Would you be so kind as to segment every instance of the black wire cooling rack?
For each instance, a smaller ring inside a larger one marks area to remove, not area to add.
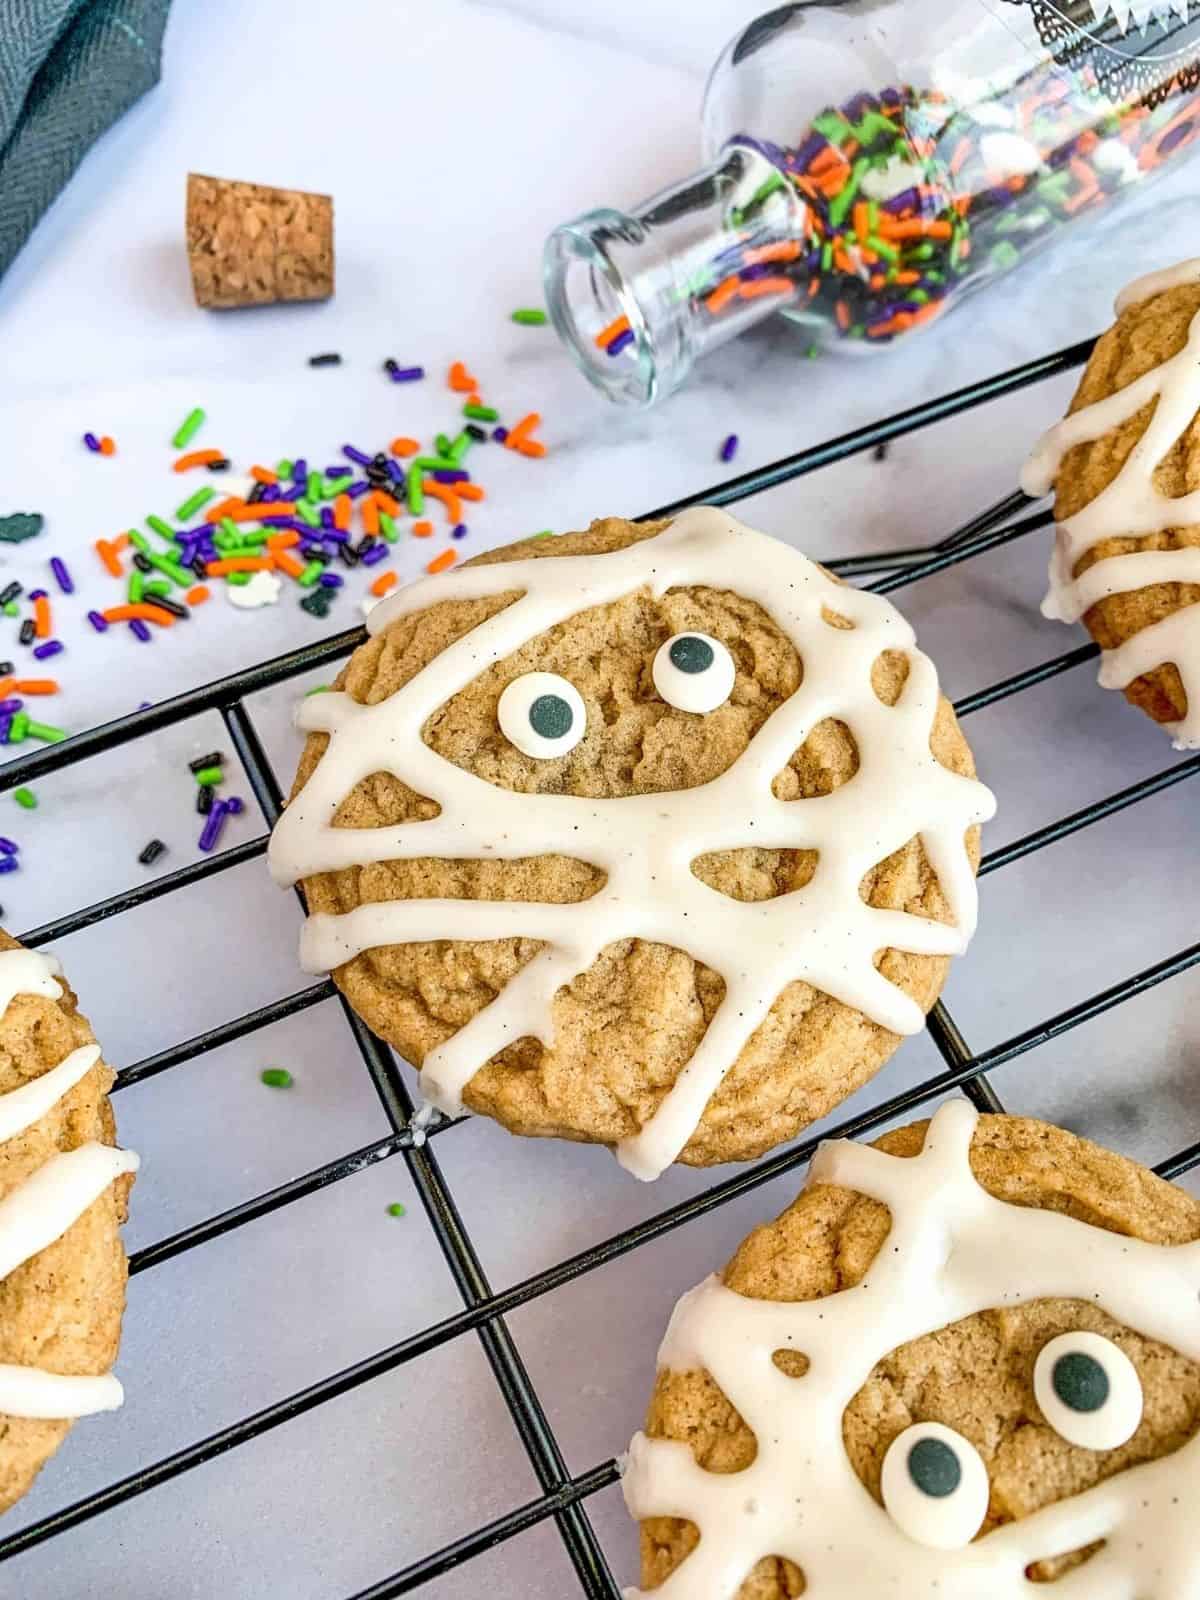
[[[586,1501],[618,1480],[618,1463],[611,1459],[573,1477],[504,1319],[512,1311],[807,1162],[819,1141],[807,1138],[746,1167],[708,1189],[498,1293],[492,1290],[431,1143],[458,1123],[439,1117],[427,1128],[418,1122],[406,1078],[389,1050],[343,1005],[347,1027],[390,1123],[389,1135],[134,1253],[129,1271],[141,1273],[388,1158],[403,1157],[464,1304],[455,1314],[228,1426],[0,1540],[0,1562],[49,1540],[452,1340],[477,1335],[541,1486],[538,1497],[349,1596],[329,1600],[384,1600],[414,1591],[547,1518],[554,1519],[588,1600],[621,1600],[588,1515]],[[282,791],[245,704],[247,696],[348,656],[365,636],[361,627],[289,653],[13,761],[0,772],[0,793],[215,709],[221,714],[269,830],[280,812]],[[959,1087],[982,1109],[1002,1110],[990,1072],[1200,963],[1200,943],[1196,943],[979,1054],[973,1052],[944,1005],[936,1005],[927,1023],[946,1069],[827,1131],[825,1137],[861,1137]],[[1079,366],[1091,352],[1088,340],[708,489],[646,516],[666,516],[694,504],[728,504]],[[933,545],[825,562],[845,578],[878,575],[869,587],[889,593],[1049,525],[1052,516],[1015,491]],[[20,936],[28,947],[44,945],[266,853],[267,831],[258,837],[27,931]],[[335,996],[333,983],[328,978],[136,1062],[119,1073],[115,1088],[121,1090]],[[979,872],[988,874],[1200,773],[1198,753],[984,856]],[[955,708],[961,718],[1080,666],[1099,653],[1087,643],[965,697]],[[1156,1171],[1170,1179],[1200,1163],[1200,1140],[1160,1162]]]

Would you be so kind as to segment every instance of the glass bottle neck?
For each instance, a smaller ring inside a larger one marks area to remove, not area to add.
[[[630,214],[607,208],[593,211],[558,227],[547,241],[544,263],[546,299],[555,326],[587,377],[612,400],[646,406],[677,389],[699,357],[790,303],[799,291],[780,268],[800,254],[805,228],[806,204],[760,147],[741,139],[729,144],[713,164],[652,198]]]

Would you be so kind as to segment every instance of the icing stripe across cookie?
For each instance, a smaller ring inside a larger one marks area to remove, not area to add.
[[[726,1074],[787,984],[801,979],[901,1035],[923,1026],[921,1007],[879,973],[874,960],[884,948],[940,956],[963,950],[976,924],[976,890],[965,833],[993,813],[994,801],[982,784],[943,768],[929,748],[939,697],[936,672],[902,617],[886,599],[839,585],[797,552],[713,509],[686,512],[654,538],[606,554],[529,559],[469,568],[403,590],[371,613],[371,632],[438,602],[515,594],[513,602],[459,638],[388,699],[367,707],[336,691],[302,701],[297,725],[330,734],[329,748],[274,830],[269,857],[276,880],[287,885],[316,873],[375,862],[429,857],[506,860],[553,853],[584,860],[606,873],[604,887],[580,905],[401,899],[308,918],[300,950],[307,970],[327,970],[377,946],[443,939],[534,938],[545,946],[493,1000],[424,1060],[422,1092],[450,1115],[461,1110],[463,1090],[480,1065],[521,1036],[553,1043],[553,997],[615,941],[636,938],[682,950],[723,977],[726,993],[699,1046],[645,1126],[617,1148],[620,1161],[639,1177],[654,1178],[681,1153]],[[794,645],[804,665],[804,679],[723,775],[693,789],[601,799],[507,792],[443,759],[422,741],[427,719],[489,666],[569,617],[643,588],[658,596],[684,585],[735,591],[762,606]],[[715,892],[691,871],[697,856],[751,846],[819,852],[814,876],[804,888],[772,900],[740,903]],[[952,924],[870,907],[858,892],[865,873],[918,837],[950,907]],[[772,781],[825,718],[842,720],[859,748],[859,771],[831,794],[789,803],[774,798]],[[336,809],[360,779],[388,770],[441,808],[432,820],[376,828],[334,828]],[[871,666],[889,649],[906,653],[910,672],[896,705],[884,705],[871,686]],[[833,612],[852,625],[838,628],[825,619]]]
[[[138,1156],[94,1141],[52,1157],[0,1202],[0,1280],[56,1241],[120,1176],[137,1170]],[[51,1373],[38,1368],[0,1363],[0,1415],[52,1419],[73,1418],[119,1407],[124,1396],[119,1381],[111,1375],[76,1376]],[[0,1097],[0,1144],[13,1139],[49,1112],[100,1060],[100,1047],[88,1044],[72,1052],[47,1073]],[[55,958],[18,948],[0,953],[0,1016],[18,995],[31,994],[55,1000],[61,997],[60,968]]]
[[[1121,426],[1152,401],[1155,407],[1149,424],[1111,483],[1073,516],[1059,524],[1050,570],[1050,588],[1041,610],[1047,617],[1074,623],[1101,598],[1161,583],[1200,584],[1200,548],[1120,554],[1097,562],[1076,579],[1078,561],[1103,540],[1151,534],[1200,522],[1200,490],[1176,498],[1162,494],[1154,484],[1154,473],[1200,412],[1200,311],[1192,320],[1183,349],[1122,389],[1069,415],[1049,430],[1037,444],[1021,476],[1021,487],[1033,497],[1049,493],[1067,452],[1079,444],[1094,442]],[[1099,681],[1106,688],[1124,688],[1143,673],[1174,663],[1188,699],[1185,718],[1167,725],[1177,749],[1200,748],[1200,610],[1192,604],[1133,636],[1116,650],[1103,652]],[[1200,258],[1147,276],[1128,286],[1116,299],[1117,315],[1156,295],[1200,281]]]

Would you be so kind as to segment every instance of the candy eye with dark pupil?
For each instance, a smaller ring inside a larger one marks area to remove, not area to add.
[[[670,645],[669,652],[671,662],[679,671],[692,675],[707,671],[713,664],[715,656],[712,646],[704,639],[696,635],[682,635],[673,640]]]
[[[962,1469],[955,1451],[940,1439],[923,1438],[913,1445],[908,1454],[907,1462],[909,1474],[917,1488],[932,1498],[944,1498],[958,1490],[962,1480]]]
[[[1054,1391],[1065,1406],[1076,1412],[1091,1413],[1099,1410],[1107,1403],[1111,1390],[1109,1379],[1100,1363],[1084,1352],[1072,1351],[1062,1356],[1054,1363],[1052,1377]]]
[[[530,725],[537,734],[546,739],[560,739],[570,731],[574,720],[574,712],[565,699],[553,694],[544,694],[537,697],[530,706],[528,715]]]

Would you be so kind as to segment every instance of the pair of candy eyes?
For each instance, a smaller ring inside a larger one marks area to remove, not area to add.
[[[939,1423],[918,1423],[903,1431],[890,1445],[882,1467],[881,1490],[886,1510],[900,1529],[915,1542],[938,1549],[962,1548],[975,1537],[986,1516],[990,1492],[986,1466],[972,1444],[955,1431]],[[1059,1435],[1072,1444],[1091,1450],[1111,1450],[1125,1443],[1136,1431],[1142,1418],[1143,1394],[1137,1371],[1127,1356],[1114,1343],[1094,1333],[1076,1332],[1053,1338],[1039,1353],[1034,1370],[1034,1392],[1043,1416]]]
[[[522,675],[505,687],[498,704],[499,729],[516,748],[534,759],[550,760],[568,753],[583,739],[586,729],[586,708],[575,686],[558,674],[535,672]],[[735,667],[729,651],[721,642],[703,633],[683,633],[668,639],[655,655],[652,672],[655,687],[666,702],[677,709],[698,714],[712,712],[727,700],[735,682]]]

